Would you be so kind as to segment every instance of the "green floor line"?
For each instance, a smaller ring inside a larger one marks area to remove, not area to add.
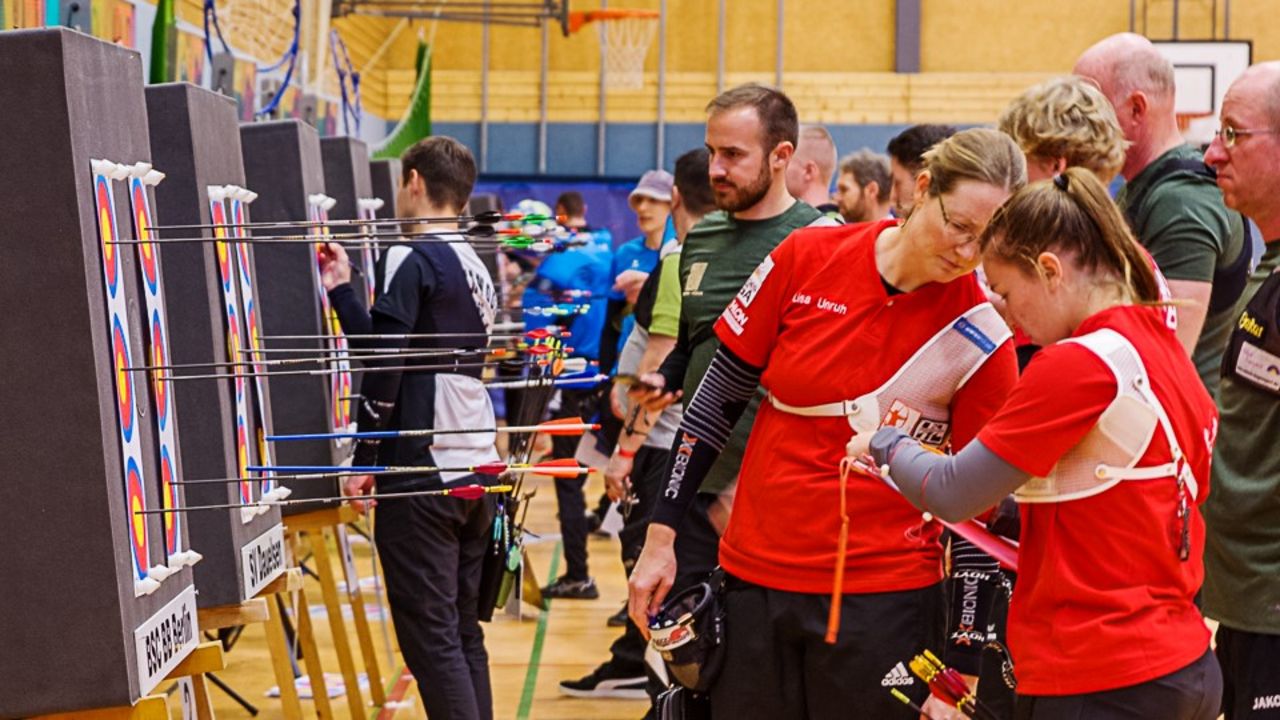
[[[544,598],[544,603],[547,608],[540,616],[532,647],[528,668],[517,713],[516,720],[528,720],[533,701],[544,640],[547,627],[551,602],[550,598]],[[561,554],[562,544],[558,542],[553,553],[547,577],[553,580],[557,577],[558,567]]]

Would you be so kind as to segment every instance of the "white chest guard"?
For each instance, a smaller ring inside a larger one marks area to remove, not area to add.
[[[1089,497],[1103,492],[1124,480],[1177,479],[1181,493],[1184,489],[1194,501],[1198,493],[1198,484],[1186,461],[1166,412],[1151,388],[1149,378],[1138,352],[1126,338],[1111,329],[1103,329],[1065,342],[1079,343],[1103,360],[1117,380],[1117,395],[1083,439],[1064,454],[1046,477],[1032,479],[1015,492],[1016,501],[1027,503],[1062,502]],[[1172,452],[1172,461],[1157,466],[1135,467],[1146,451],[1157,429],[1162,431]]]
[[[792,406],[780,400],[771,392],[768,397],[772,405],[780,410],[802,416],[835,417],[845,416],[857,434],[871,433],[880,427],[899,427],[922,443],[939,447],[946,443],[951,431],[950,403],[957,391],[975,374],[998,347],[1012,336],[1011,330],[990,303],[983,303],[968,310],[937,333],[914,353],[887,382],[875,390],[855,399],[802,407]]]

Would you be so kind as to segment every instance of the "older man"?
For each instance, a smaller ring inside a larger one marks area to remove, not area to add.
[[[1280,185],[1280,61],[1251,66],[1228,90],[1221,113],[1221,129],[1204,157],[1218,173],[1217,181],[1227,205],[1255,221],[1268,245],[1244,292],[1245,308],[1233,318],[1218,400],[1221,415],[1209,497],[1203,508],[1208,527],[1205,562],[1204,613],[1220,622],[1215,644],[1224,674],[1224,710],[1227,720],[1280,718],[1280,588],[1280,388],[1280,272],[1280,199],[1275,194]]]
[[[1112,105],[1129,146],[1121,172],[1127,183],[1117,199],[1140,243],[1149,251],[1168,280],[1174,298],[1190,302],[1179,308],[1177,335],[1195,363],[1202,380],[1211,394],[1216,393],[1222,355],[1238,312],[1237,302],[1247,279],[1251,253],[1242,218],[1226,209],[1199,152],[1185,143],[1176,121],[1174,67],[1148,39],[1129,32],[1108,37],[1087,50],[1077,61],[1074,73],[1095,80]]]

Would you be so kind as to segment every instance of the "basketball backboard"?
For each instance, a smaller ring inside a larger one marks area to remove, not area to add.
[[[1179,125],[1188,141],[1194,144],[1204,144],[1210,142],[1218,124],[1218,116],[1223,98],[1229,86],[1252,62],[1252,43],[1248,41],[1155,41],[1154,45],[1174,65],[1176,88],[1176,110],[1179,120]]]

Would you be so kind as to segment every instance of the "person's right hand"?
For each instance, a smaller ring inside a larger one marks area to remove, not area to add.
[[[677,567],[674,551],[675,530],[665,525],[651,522],[647,533],[644,547],[628,581],[629,594],[628,613],[647,642],[650,636],[649,627],[650,617],[656,614],[674,583]]]
[[[633,466],[633,458],[624,457],[616,452],[611,457],[605,472],[606,493],[610,500],[616,502],[622,499],[630,486],[629,479]]]
[[[375,484],[373,475],[356,475],[347,477],[344,481],[342,487],[342,494],[353,499],[348,501],[355,510],[363,515],[369,508],[377,505],[377,500],[361,500],[356,498],[372,494]]]
[[[339,243],[322,243],[317,250],[317,260],[319,264],[322,284],[327,292],[351,280],[351,264],[346,250]]]
[[[661,412],[678,400],[682,395],[682,391],[678,389],[672,392],[665,391],[665,378],[662,374],[655,372],[643,374],[640,379],[643,384],[633,386],[628,393],[628,397],[634,402],[639,404],[646,410],[650,412]]]

